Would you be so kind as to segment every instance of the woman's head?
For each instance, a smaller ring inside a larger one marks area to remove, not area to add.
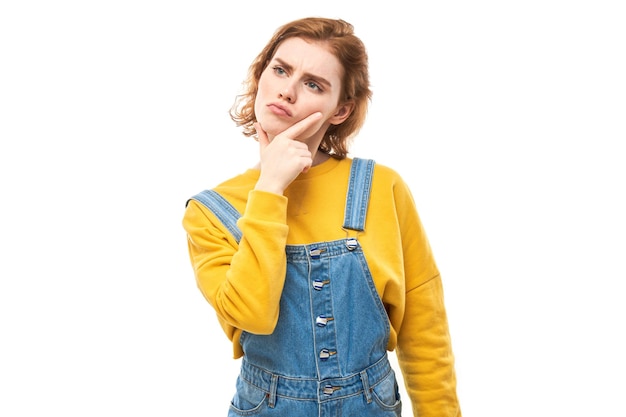
[[[230,113],[232,118],[238,125],[243,127],[245,136],[252,136],[255,132],[253,124],[256,120],[255,106],[259,85],[259,80],[281,44],[286,40],[292,38],[299,38],[309,42],[321,43],[339,62],[343,69],[339,99],[339,103],[350,103],[351,113],[341,124],[331,124],[326,131],[320,145],[320,149],[336,158],[344,158],[348,151],[348,141],[357,133],[364,123],[370,99],[372,95],[369,82],[368,57],[362,41],[354,35],[353,26],[342,20],[319,18],[305,18],[288,23],[279,28],[265,47],[259,54],[250,66],[243,93],[237,99]]]

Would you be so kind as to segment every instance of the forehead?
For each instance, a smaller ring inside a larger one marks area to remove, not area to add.
[[[334,54],[329,49],[327,43],[299,38],[288,38],[279,45],[274,55],[273,59],[278,59],[289,65],[295,70],[301,71],[336,81],[340,81],[343,74],[343,68],[340,62]]]

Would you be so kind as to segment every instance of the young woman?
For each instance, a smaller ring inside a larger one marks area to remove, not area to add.
[[[233,119],[246,135],[257,137],[261,162],[245,172],[189,199],[182,223],[188,235],[188,249],[199,289],[216,312],[220,324],[233,344],[235,358],[243,358],[228,416],[401,416],[401,403],[395,376],[386,353],[395,349],[415,416],[425,417],[461,416],[456,390],[455,372],[440,276],[408,186],[396,172],[371,160],[347,157],[349,142],[363,125],[371,95],[366,50],[350,24],[340,19],[306,18],[282,25],[250,66],[245,92],[230,112]]]

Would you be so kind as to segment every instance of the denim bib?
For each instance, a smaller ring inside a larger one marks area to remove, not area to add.
[[[309,416],[400,416],[401,406],[395,374],[389,363],[386,349],[390,331],[389,319],[375,286],[358,239],[358,232],[363,231],[369,201],[374,161],[353,158],[347,192],[343,227],[347,232],[346,238],[335,241],[286,246],[287,268],[286,279],[280,303],[279,319],[273,334],[260,336],[243,331],[240,342],[244,352],[236,393],[231,403],[228,416],[292,417]],[[213,190],[207,190],[193,197],[213,211],[220,220],[239,242],[242,235],[236,224],[240,214],[230,203]],[[354,237],[349,235],[349,230],[357,231]]]

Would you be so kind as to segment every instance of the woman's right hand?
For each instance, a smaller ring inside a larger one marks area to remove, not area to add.
[[[261,174],[254,189],[282,194],[288,186],[300,173],[305,172],[311,167],[313,156],[306,143],[297,140],[300,135],[320,119],[322,113],[316,112],[301,120],[277,135],[270,141],[266,133],[258,123],[254,123],[260,147]]]

